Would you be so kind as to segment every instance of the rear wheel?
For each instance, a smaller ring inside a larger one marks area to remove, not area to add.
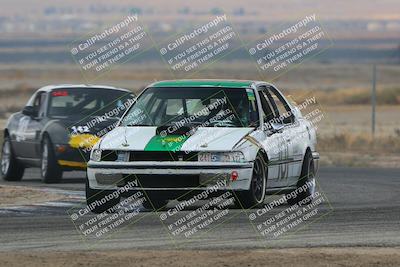
[[[10,137],[6,135],[4,138],[4,141],[2,146],[1,163],[1,175],[4,180],[9,181],[19,181],[22,179],[24,172],[25,168],[24,167],[16,158],[14,153],[12,149]]]
[[[314,161],[311,152],[307,151],[303,162],[302,169],[297,185],[297,189],[292,192],[286,196],[288,204],[293,205],[297,204],[306,205],[312,203],[314,197],[316,184],[315,181],[315,170]]]
[[[245,208],[250,208],[260,206],[264,202],[266,190],[266,183],[267,171],[266,164],[262,156],[260,154],[255,158],[254,164],[251,182],[250,189],[246,191],[242,192],[236,192],[237,201],[239,202],[237,206]]]
[[[41,172],[42,180],[46,183],[58,183],[61,181],[62,177],[62,170],[58,163],[55,155],[53,146],[49,138],[45,137],[42,142],[41,155]]]
[[[118,194],[117,198],[113,193],[116,191],[108,190],[101,190],[91,189],[89,185],[88,179],[86,179],[86,198],[87,206],[89,207],[90,211],[97,214],[105,212],[119,204],[120,200],[120,195]]]

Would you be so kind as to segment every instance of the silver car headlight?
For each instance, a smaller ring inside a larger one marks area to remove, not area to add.
[[[90,159],[93,161],[101,161],[102,151],[101,149],[93,149],[91,153]]]
[[[198,161],[203,162],[244,162],[245,158],[243,153],[239,151],[234,151],[236,152],[200,152],[198,155]]]

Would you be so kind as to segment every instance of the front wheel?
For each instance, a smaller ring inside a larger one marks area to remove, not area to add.
[[[24,167],[16,158],[12,149],[11,142],[9,136],[5,136],[2,148],[1,161],[1,175],[4,180],[9,181],[19,181],[22,179],[24,172],[25,168]]]
[[[316,184],[315,179],[315,170],[314,161],[311,153],[307,152],[304,159],[300,176],[297,185],[297,189],[286,195],[286,197],[288,204],[293,205],[297,204],[304,205],[311,204],[314,198]]]
[[[262,156],[258,154],[254,162],[253,171],[251,180],[250,189],[245,191],[236,193],[237,201],[239,202],[237,206],[245,208],[249,208],[256,207],[260,206],[264,202],[266,191],[266,187],[267,171],[266,164]]]
[[[43,140],[41,150],[42,155],[41,156],[41,172],[42,180],[46,183],[58,183],[61,181],[62,177],[62,170],[58,163],[55,155],[53,146],[49,138],[45,137]]]

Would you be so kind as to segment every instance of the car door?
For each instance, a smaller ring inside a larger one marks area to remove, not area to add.
[[[280,177],[286,181],[286,186],[291,186],[296,184],[298,180],[299,172],[301,168],[302,158],[300,146],[298,137],[300,132],[301,125],[292,112],[292,107],[281,93],[275,88],[271,86],[265,92],[272,104],[276,114],[276,118],[283,127],[282,130],[282,140],[283,144],[282,155],[280,167]]]
[[[46,102],[46,92],[38,92],[34,97],[32,102],[27,104],[33,106],[35,112],[32,116],[24,115],[19,119],[16,135],[16,152],[19,157],[32,159],[33,158],[40,158],[40,140],[41,122],[45,116]]]
[[[283,139],[283,131],[274,131],[271,124],[275,122],[276,112],[272,105],[270,101],[265,94],[266,87],[261,85],[258,89],[263,116],[263,121],[264,125],[263,130],[264,139],[262,143],[264,150],[268,152],[269,159],[268,166],[268,174],[267,187],[272,188],[283,187],[287,185],[286,174],[282,168],[281,164],[282,160],[286,158],[287,151]]]

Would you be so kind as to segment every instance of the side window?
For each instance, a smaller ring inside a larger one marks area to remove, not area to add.
[[[41,117],[43,117],[45,113],[46,107],[46,93],[42,93],[40,96],[40,104],[38,116]]]
[[[42,117],[44,115],[45,107],[46,94],[45,92],[41,92],[37,94],[33,102],[33,105],[32,105],[38,117]]]
[[[261,99],[261,104],[263,111],[263,113],[264,123],[268,123],[274,119],[275,117],[275,113],[269,101],[265,96],[263,91],[259,91],[260,101]]]
[[[269,99],[272,104],[273,104],[275,112],[275,117],[280,119],[279,120],[282,122],[286,124],[293,123],[294,119],[293,115],[291,111],[290,107],[286,101],[274,88],[269,88],[271,89],[265,92]]]

